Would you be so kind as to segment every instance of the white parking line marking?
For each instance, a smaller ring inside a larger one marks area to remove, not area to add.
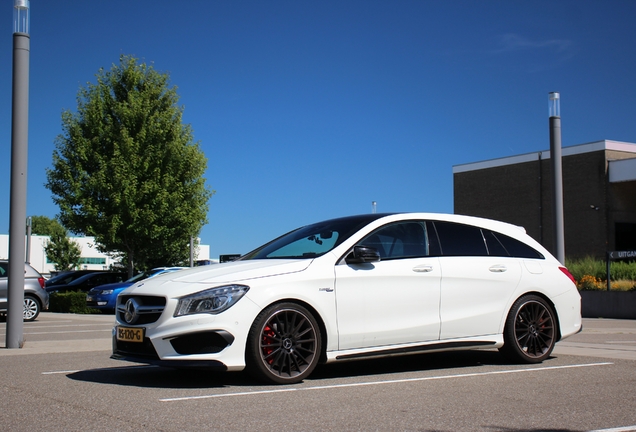
[[[28,322],[23,324],[25,324],[25,326],[33,327],[34,326],[50,326],[50,323],[48,322]],[[71,323],[74,321],[68,320],[63,320],[59,321],[54,321],[57,323]]]
[[[186,401],[191,400],[228,397],[280,393],[284,392],[335,389],[341,388],[391,384],[413,382],[448,379],[463,378],[482,376],[543,371],[575,368],[612,365],[615,363],[609,362],[603,362],[601,363],[581,364],[561,366],[556,366],[528,369],[519,369],[500,371],[485,372],[427,377],[401,379],[395,380],[366,382],[323,386],[297,388],[288,388],[272,390],[219,394],[159,399],[159,401],[164,402]]]
[[[28,328],[50,328],[71,327],[93,327],[106,326],[113,327],[115,323],[93,323],[91,324],[80,324],[58,325],[50,325],[32,326],[28,326]],[[27,326],[24,327],[27,328]]]
[[[636,431],[636,425],[632,425],[634,426],[629,426],[614,428],[605,429],[601,429],[590,431],[588,432],[632,432]]]
[[[34,335],[53,334],[66,334],[77,333],[98,332],[100,331],[105,332],[110,332],[113,330],[109,328],[110,329],[92,330],[85,330],[69,331],[65,331],[43,332],[24,332],[24,334],[29,335]]]

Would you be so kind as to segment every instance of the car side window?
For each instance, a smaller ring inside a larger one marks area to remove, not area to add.
[[[88,286],[98,286],[104,284],[108,282],[107,276],[99,274],[101,275],[97,275],[89,280]]]
[[[440,221],[435,221],[434,225],[440,241],[442,256],[488,256],[488,252],[485,240],[479,227],[450,222]]]
[[[7,277],[8,271],[8,265],[7,265],[4,263],[0,263],[0,277]]]
[[[530,246],[520,241],[503,234],[473,226],[456,223],[439,221],[435,221],[434,224],[441,245],[442,255],[447,256],[493,256],[544,259],[543,255]]]
[[[525,258],[544,259],[545,257],[539,252],[530,246],[520,241],[500,233],[491,232],[492,237],[496,238],[501,245],[505,250],[507,254],[502,256],[508,256],[520,258]]]
[[[489,256],[496,256],[509,257],[510,255],[509,253],[492,231],[486,230],[482,230],[486,243],[488,250]]]
[[[359,244],[377,249],[382,260],[421,257],[429,256],[429,246],[428,235],[425,222],[421,221],[406,221],[387,225],[375,231],[363,239]]]

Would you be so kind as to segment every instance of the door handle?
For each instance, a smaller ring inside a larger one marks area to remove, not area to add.
[[[423,265],[421,266],[417,266],[413,268],[414,273],[415,272],[419,272],[423,273],[432,272],[433,270],[433,266],[427,265]]]
[[[507,267],[503,265],[494,265],[489,268],[489,270],[492,272],[503,272],[507,271]]]

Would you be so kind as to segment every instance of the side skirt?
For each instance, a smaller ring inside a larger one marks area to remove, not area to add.
[[[381,349],[360,353],[345,354],[336,356],[334,360],[346,360],[390,356],[426,352],[452,350],[463,349],[474,349],[481,348],[496,347],[497,343],[493,341],[467,341],[463,342],[448,342],[397,348]]]

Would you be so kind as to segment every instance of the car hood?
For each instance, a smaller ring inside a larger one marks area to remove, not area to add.
[[[249,284],[250,280],[304,271],[311,263],[313,259],[298,259],[294,260],[284,259],[268,259],[266,260],[255,260],[237,261],[221,264],[214,264],[181,271],[168,273],[141,281],[126,290],[126,294],[164,294],[169,290],[171,294],[180,295],[198,291],[205,288],[231,283],[242,283]]]

